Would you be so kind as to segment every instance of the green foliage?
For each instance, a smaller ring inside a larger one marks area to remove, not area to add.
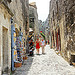
[[[45,35],[44,34],[40,32],[40,33],[44,38],[45,40]]]
[[[33,28],[31,24],[29,27],[32,28]]]

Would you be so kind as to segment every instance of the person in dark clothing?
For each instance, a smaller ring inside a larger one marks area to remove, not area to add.
[[[29,43],[29,56],[33,56],[34,55],[33,51],[34,53],[34,43],[32,39],[31,39]]]
[[[31,39],[29,43],[30,48],[32,46],[34,46],[34,43],[32,39]]]

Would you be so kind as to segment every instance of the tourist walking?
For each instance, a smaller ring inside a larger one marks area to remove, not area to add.
[[[41,41],[42,50],[42,54],[46,54],[44,53],[45,49],[45,44],[46,46],[45,41],[43,38]]]
[[[40,42],[38,38],[36,41],[36,46],[37,54],[39,54],[40,44]]]

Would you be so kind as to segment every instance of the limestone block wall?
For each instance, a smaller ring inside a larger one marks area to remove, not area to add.
[[[51,33],[55,31],[59,28],[60,30],[60,37],[61,41],[60,39],[61,43],[61,46],[60,44],[61,48],[61,54],[64,58],[68,60],[71,59],[70,55],[75,55],[75,44],[74,46],[75,43],[73,42],[75,39],[74,40],[75,36],[74,33],[75,35],[75,29],[74,31],[75,25],[74,27],[75,23],[75,8],[74,10],[75,6],[75,0],[66,0],[68,1],[64,0],[51,0],[50,3],[50,13],[49,11],[50,17],[50,29]],[[54,37],[56,37],[55,35]],[[52,35],[51,36],[52,38]]]
[[[34,22],[30,22],[30,24],[34,30],[34,35],[38,35],[39,31],[38,24],[38,19],[37,8],[35,4],[34,5],[30,4],[29,8],[30,12],[29,14],[31,15],[28,17],[33,18],[34,18]]]
[[[13,12],[14,16],[13,15],[14,24],[15,22],[18,26],[22,27],[22,31],[23,29],[23,19],[22,14],[23,16],[22,11],[22,2],[21,4],[20,0],[14,0],[10,3],[9,7],[12,12]]]
[[[10,4],[9,6],[14,15],[13,17],[14,23],[16,23],[18,25],[19,29],[19,32],[21,27],[21,32],[23,32],[23,38],[27,39],[29,28],[29,0],[13,0]],[[17,29],[18,29],[18,28],[17,27]],[[25,41],[26,41],[26,40],[25,39]]]
[[[62,18],[60,24],[59,22],[60,28],[60,32],[61,44],[61,53],[63,57],[65,52],[65,50],[64,52],[65,48],[65,44],[64,31],[64,25],[63,27],[64,23],[64,18]]]
[[[10,22],[11,15],[8,12],[4,5],[0,4],[0,67],[1,67],[1,72],[2,70],[5,71],[5,68],[7,68],[8,67],[8,69],[11,69],[11,23]],[[7,41],[6,41],[6,37],[7,37]],[[6,35],[6,33],[8,34]],[[4,37],[4,40],[3,37]],[[3,42],[3,41],[5,41]],[[3,51],[5,51],[3,52]],[[5,63],[5,62],[7,62]],[[4,28],[4,29],[3,29]],[[4,33],[3,33],[4,32]],[[5,43],[4,43],[5,42]]]

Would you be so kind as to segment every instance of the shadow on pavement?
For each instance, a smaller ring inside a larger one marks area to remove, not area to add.
[[[22,66],[23,67],[16,68],[16,71],[11,75],[28,75],[28,71],[29,71],[33,61],[33,57],[29,56],[27,60],[25,60]]]

